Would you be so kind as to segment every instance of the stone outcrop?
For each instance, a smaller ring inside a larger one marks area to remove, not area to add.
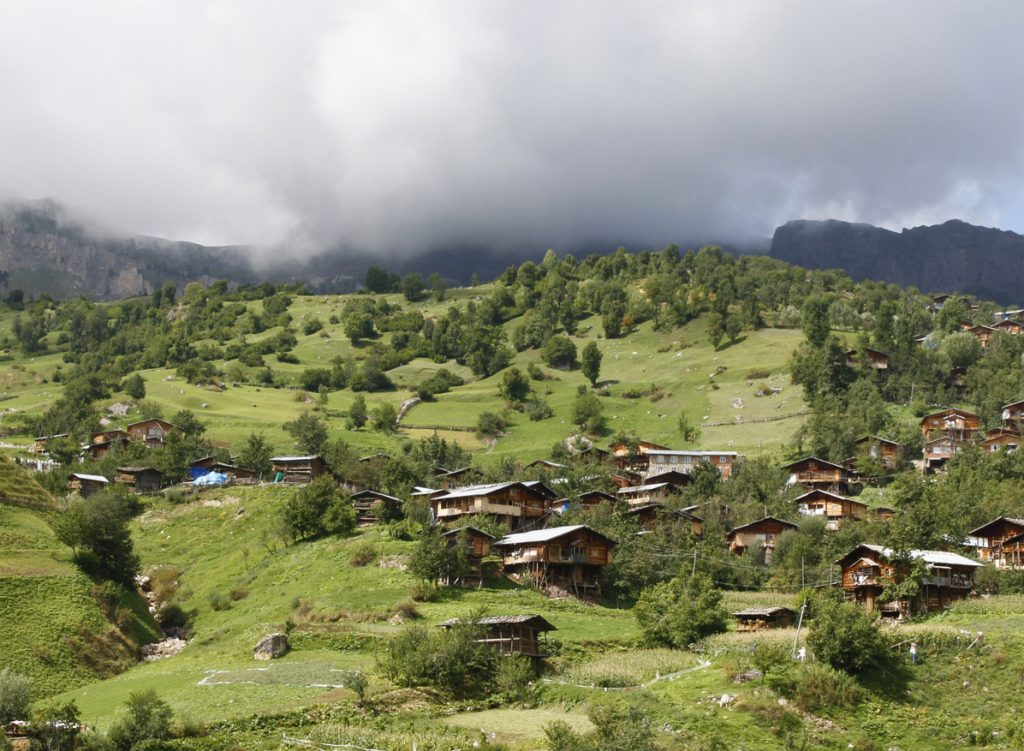
[[[290,647],[288,639],[286,635],[281,633],[274,633],[266,636],[257,644],[253,651],[253,657],[257,660],[271,660],[282,656],[287,653]]]

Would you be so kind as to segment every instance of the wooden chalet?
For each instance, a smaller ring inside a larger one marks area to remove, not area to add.
[[[1003,406],[1001,416],[1003,427],[1009,429],[1020,431],[1024,430],[1024,400],[1008,404]]]
[[[358,462],[366,464],[377,465],[383,464],[385,462],[391,457],[387,452],[376,452],[359,458]]]
[[[483,478],[483,474],[480,470],[473,467],[464,467],[459,469],[449,470],[443,470],[436,474],[435,476],[442,489],[447,490],[466,485],[468,483],[474,481],[478,481]]]
[[[870,511],[874,516],[876,520],[883,521],[891,521],[895,515],[895,509],[883,506],[871,507]]]
[[[271,462],[274,482],[281,482],[295,484],[303,484],[308,483],[320,476],[329,472],[326,462],[320,455],[308,455],[306,456],[286,456],[272,457]]]
[[[862,359],[871,368],[877,371],[887,371],[889,367],[889,362],[890,356],[885,352],[871,348],[866,348],[862,351],[855,350],[848,350],[845,354],[848,367],[855,367]]]
[[[124,448],[131,442],[131,437],[127,431],[119,429],[114,429],[92,433],[89,444],[82,447],[84,452],[93,460],[98,460],[115,448]]]
[[[624,470],[620,470],[619,472],[609,475],[609,479],[616,488],[621,488],[635,486],[642,484],[643,478],[641,474]]]
[[[483,514],[490,516],[511,531],[540,524],[551,508],[551,497],[537,486],[547,489],[539,483],[507,482],[491,484],[466,486],[431,496],[431,506],[435,519],[444,524],[470,515]]]
[[[950,408],[927,415],[921,419],[920,423],[922,434],[926,441],[943,434],[948,435],[959,441],[969,441],[980,431],[981,421],[979,416],[966,410]]]
[[[399,513],[404,502],[399,498],[374,490],[366,489],[353,494],[351,498],[353,506],[357,514],[357,520],[359,525],[370,525],[375,524],[382,518],[395,518]]]
[[[1002,450],[1008,452],[1016,450],[1019,446],[1021,441],[1021,435],[1018,431],[1005,428],[993,428],[985,433],[982,443],[983,450],[987,452],[993,452]]]
[[[795,499],[798,512],[805,516],[820,516],[826,520],[826,528],[830,530],[838,530],[845,521],[866,519],[868,509],[867,505],[858,501],[843,496],[818,489],[807,492]]]
[[[672,509],[659,502],[648,502],[630,506],[626,513],[630,517],[636,519],[645,530],[652,531],[661,519],[669,517],[689,522],[695,539],[703,539],[703,519],[690,511],[681,509]]]
[[[611,457],[615,465],[620,469],[644,473],[648,470],[650,462],[648,454],[652,451],[661,450],[670,450],[666,447],[650,442],[641,440],[633,444],[622,442],[613,443],[610,447]]]
[[[259,479],[258,473],[254,470],[237,466],[226,462],[217,461],[213,461],[202,467],[198,467],[194,464],[191,466],[206,471],[203,473],[214,472],[226,475],[232,482],[245,481],[251,481]]]
[[[911,563],[894,561],[894,551],[878,545],[861,544],[836,562],[841,566],[841,584],[847,600],[861,604],[870,611],[878,609],[884,614],[894,615],[941,610],[955,602],[969,597],[974,588],[974,574],[983,564],[955,553],[929,550],[910,550],[910,560],[922,560],[928,572],[922,581],[919,595],[911,601],[891,601],[883,603],[879,599],[888,583],[899,583],[909,574]]]
[[[127,425],[126,429],[131,439],[143,442],[148,447],[162,447],[168,434],[177,429],[174,425],[159,418],[150,418]]]
[[[612,562],[612,549],[616,543],[599,532],[584,525],[574,525],[508,535],[492,545],[502,555],[502,568],[511,578],[530,581],[543,590],[553,587],[578,595],[600,595],[602,568]]]
[[[710,463],[718,469],[720,475],[723,480],[729,478],[732,473],[733,464],[737,456],[737,452],[723,451],[651,449],[647,453],[649,462],[647,472],[648,477],[669,470],[675,470],[687,475],[697,466],[702,463]]]
[[[869,435],[854,441],[858,450],[865,450],[871,458],[880,460],[887,469],[893,469],[898,465],[903,449],[903,445],[895,441],[877,436]]]
[[[482,566],[484,558],[490,555],[490,548],[497,538],[471,526],[465,526],[445,531],[442,536],[446,540],[446,545],[450,548],[463,543],[468,546],[467,555],[471,571],[456,582],[446,582],[447,585],[457,584],[463,586],[481,586],[483,578]]]
[[[987,348],[991,340],[998,330],[990,326],[980,324],[976,324],[968,328],[967,332],[973,335],[979,342],[983,348]]]
[[[614,505],[620,500],[614,495],[600,491],[592,490],[579,494],[576,499],[580,506],[585,509],[591,509],[606,503]]]
[[[492,616],[479,619],[471,624],[484,629],[484,636],[477,640],[498,650],[501,654],[526,656],[535,659],[544,658],[547,653],[544,645],[543,634],[558,629],[541,616],[525,614],[519,615]],[[467,623],[459,619],[452,619],[438,625],[442,628],[452,628]]]
[[[1024,322],[1014,319],[1004,319],[992,325],[991,329],[1010,335],[1019,335],[1024,333]]]
[[[663,482],[620,488],[617,492],[618,497],[631,505],[643,503],[650,503],[654,502],[663,503],[670,497],[681,493],[681,489],[671,483]]]
[[[953,456],[962,451],[965,443],[947,435],[926,442],[923,449],[924,457],[924,474],[931,474],[942,471],[945,465]]]
[[[535,470],[547,474],[563,472],[567,467],[567,465],[552,461],[543,459],[538,459],[524,466],[524,470]]]
[[[162,473],[157,469],[150,467],[117,467],[118,474],[114,481],[129,486],[131,492],[142,493],[158,492],[162,484]]]
[[[737,631],[744,632],[757,631],[774,628],[786,628],[792,626],[796,620],[796,612],[790,608],[781,606],[773,606],[769,607],[753,607],[732,613],[737,625]]]
[[[93,493],[104,489],[109,486],[109,480],[105,477],[101,475],[97,475],[81,473],[70,473],[68,480],[68,486],[70,490],[76,492],[83,497],[87,497]]]
[[[983,561],[991,562],[996,568],[1020,568],[1024,558],[1024,519],[1001,516],[967,533],[968,535],[968,544],[976,550],[979,558]]]
[[[681,489],[688,486],[693,482],[692,477],[688,474],[676,469],[670,469],[650,474],[644,479],[643,484],[648,485],[652,484],[667,483]]]
[[[731,552],[738,555],[748,550],[764,550],[764,562],[770,562],[772,553],[779,538],[784,532],[799,529],[795,523],[768,516],[761,519],[731,529],[727,534],[727,541]]]
[[[843,493],[847,492],[850,481],[849,471],[843,466],[814,457],[807,457],[783,466],[789,474],[787,484],[791,485],[800,484],[809,490],[820,489],[835,493]]]
[[[64,433],[45,436],[38,436],[33,439],[33,445],[30,451],[34,453],[44,453],[48,451],[48,445],[50,441],[68,438],[70,437],[70,433]]]

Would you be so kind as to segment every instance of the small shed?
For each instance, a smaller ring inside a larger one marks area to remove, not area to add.
[[[68,483],[69,489],[76,492],[81,496],[86,497],[97,491],[105,489],[109,485],[109,481],[105,476],[80,473],[70,473]]]
[[[779,606],[757,607],[744,609],[733,613],[737,626],[737,631],[757,631],[770,628],[785,628],[793,625],[796,615],[795,611],[787,607]]]
[[[327,464],[320,455],[309,455],[305,456],[285,456],[273,457],[271,460],[274,482],[281,482],[299,484],[309,483],[317,477],[328,472]]]
[[[174,425],[159,418],[149,418],[127,425],[126,430],[132,440],[138,440],[144,442],[147,447],[162,447],[168,434],[177,429]]]
[[[367,489],[351,495],[353,506],[356,511],[359,525],[369,525],[377,523],[382,515],[388,518],[394,518],[399,512],[403,503],[402,499],[374,490]]]
[[[544,633],[558,629],[541,616],[530,614],[483,617],[471,624],[483,628],[484,635],[476,641],[489,645],[506,655],[520,655],[538,659],[546,655],[543,638]],[[441,623],[439,627],[447,629],[462,625],[467,622],[459,619],[451,619]]]
[[[483,531],[471,526],[465,526],[446,531],[442,535],[448,548],[452,548],[464,541],[467,546],[467,555],[471,571],[456,582],[447,582],[467,586],[478,586],[482,585],[483,576],[482,571],[483,559],[490,555],[490,546],[497,538]]]
[[[119,467],[116,482],[130,486],[131,492],[142,493],[156,492],[160,490],[162,482],[162,473],[157,469],[150,467]]]

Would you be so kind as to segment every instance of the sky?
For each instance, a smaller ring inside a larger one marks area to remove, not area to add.
[[[1024,232],[1024,48],[1017,34],[1024,24],[1024,2],[759,0],[659,1],[403,0],[236,0],[0,0],[0,198],[54,198],[110,228],[211,244],[250,244],[276,258],[334,248],[403,256],[447,246],[568,250],[587,243],[657,246],[696,240],[730,242],[770,236],[777,225],[794,218],[836,218],[898,228],[958,219]]]

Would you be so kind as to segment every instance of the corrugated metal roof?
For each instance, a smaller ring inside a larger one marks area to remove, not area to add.
[[[556,630],[558,629],[540,615],[526,614],[520,614],[518,615],[508,615],[490,616],[479,619],[473,622],[476,625],[489,625],[520,624],[534,622],[540,630]],[[452,618],[437,625],[443,627],[458,625],[465,622],[463,619]]]
[[[782,606],[773,606],[760,608],[754,607],[734,612],[733,615],[742,617],[745,616],[749,617],[770,616],[782,612],[795,612],[793,609]]]
[[[311,455],[307,456],[280,456],[271,458],[271,462],[307,461],[320,458],[322,458],[318,455]]]
[[[666,482],[664,483],[658,483],[646,485],[625,487],[618,490],[618,494],[624,494],[638,492],[648,492],[666,487],[671,484]]]
[[[976,567],[981,567],[985,565],[958,554],[944,551],[914,549],[907,552],[911,558],[922,560],[926,563],[936,565],[952,565]],[[872,550],[890,559],[895,555],[895,551],[887,547],[868,544],[864,543],[862,547]]]
[[[79,479],[97,482],[108,483],[109,481],[106,477],[98,475],[79,473],[71,473],[71,476]]]
[[[510,546],[550,541],[577,531],[584,530],[600,536],[613,543],[614,541],[597,531],[585,525],[572,525],[570,526],[556,527],[528,532],[511,534],[498,541],[494,546]]]

